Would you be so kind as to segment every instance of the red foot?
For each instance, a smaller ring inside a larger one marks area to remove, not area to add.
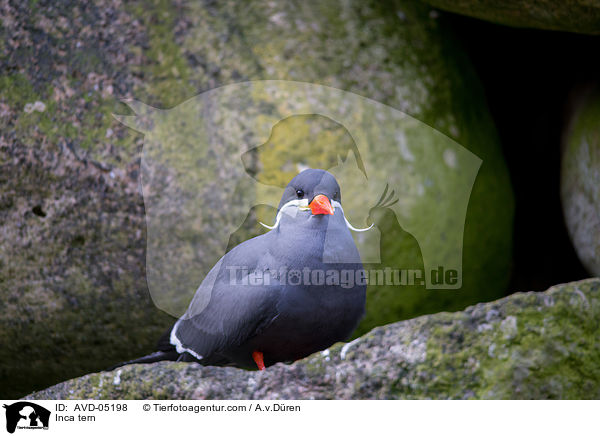
[[[254,351],[252,354],[252,357],[256,364],[259,370],[265,370],[264,360],[263,359],[263,353],[258,351]]]

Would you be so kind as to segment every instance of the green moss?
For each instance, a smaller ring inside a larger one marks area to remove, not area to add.
[[[81,113],[81,117],[77,118],[73,112],[63,112],[63,107],[53,99],[54,89],[49,85],[40,93],[36,92],[31,84],[25,76],[17,74],[0,78],[0,88],[2,92],[0,99],[11,107],[17,114],[13,127],[23,144],[33,147],[37,145],[42,138],[51,144],[56,144],[64,139],[75,143],[76,147],[88,151],[92,159],[104,160],[107,165],[118,164],[120,160],[136,151],[133,147],[135,135],[128,136],[123,138],[113,137],[109,141],[123,153],[120,157],[104,156],[102,144],[108,141],[106,136],[108,129],[119,123],[113,118],[112,114],[121,110],[120,103],[113,98],[104,98],[100,92],[91,92],[84,95],[86,110]],[[24,112],[25,105],[34,103],[40,100],[45,106],[44,112],[34,111],[28,113]],[[78,96],[74,96],[65,104],[74,107],[78,104]]]
[[[590,287],[573,284],[549,291],[546,298],[533,294],[524,294],[512,297],[509,303],[502,307],[497,318],[478,330],[463,328],[469,320],[456,314],[449,321],[436,326],[429,331],[426,362],[418,370],[428,371],[433,378],[420,393],[437,397],[460,398],[470,391],[473,398],[529,399],[533,398],[566,399],[598,398],[600,394],[600,348],[597,343],[600,309],[597,297],[597,284]]]
[[[147,78],[140,90],[141,95],[136,95],[137,99],[142,97],[145,102],[162,107],[172,107],[193,96],[196,90],[189,82],[191,73],[188,63],[183,54],[182,49],[175,41],[175,21],[182,15],[188,13],[187,6],[174,6],[170,0],[157,0],[150,2],[128,3],[127,7],[131,13],[140,19],[147,31],[148,45],[144,53],[150,62],[140,67],[140,72]]]
[[[0,98],[3,102],[16,109],[24,110],[23,109],[26,103],[35,101],[38,96],[35,92],[30,82],[27,77],[21,74],[14,74],[12,75],[5,75],[0,77]]]

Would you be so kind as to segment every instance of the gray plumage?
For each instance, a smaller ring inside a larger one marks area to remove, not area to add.
[[[280,361],[290,362],[326,348],[336,342],[347,339],[364,313],[366,285],[362,284],[348,286],[308,283],[289,279],[289,271],[296,270],[303,276],[307,270],[354,277],[363,268],[358,251],[345,221],[341,207],[336,207],[334,215],[314,214],[307,208],[292,206],[282,213],[276,228],[264,234],[241,243],[225,255],[208,274],[186,313],[160,341],[158,352],[127,363],[143,363],[161,360],[197,361],[205,365],[234,365],[240,367],[257,368],[251,356],[253,351],[262,351],[266,367]],[[326,171],[310,169],[298,174],[286,187],[279,206],[279,210],[290,201],[305,199],[309,202],[320,193],[335,202],[341,203],[340,187],[334,177]],[[268,284],[251,284],[251,280],[241,283],[247,274],[268,280]]]

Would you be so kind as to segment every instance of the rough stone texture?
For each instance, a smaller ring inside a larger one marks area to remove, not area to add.
[[[600,34],[600,1],[596,0],[507,0],[502,1],[488,0],[422,0],[435,7],[452,12],[469,16],[509,26],[535,28],[589,34]]]
[[[140,78],[129,70],[142,63],[143,33],[135,17],[123,10],[119,2],[100,1],[78,5],[67,2],[2,2],[0,6],[2,23],[0,30],[0,308],[0,397],[16,397],[36,386],[105,368],[124,356],[133,356],[148,351],[170,322],[170,318],[156,309],[150,300],[145,283],[145,235],[143,198],[138,191],[138,165],[136,157],[142,145],[142,137],[115,122],[110,113],[123,110],[117,98],[131,96]]]
[[[581,261],[590,274],[600,277],[600,87],[596,86],[580,91],[575,99],[574,106],[568,128],[563,137],[563,149],[561,183],[561,196],[566,224],[573,244]]]
[[[497,301],[469,307],[463,312],[434,314],[377,328],[347,345],[337,344],[324,353],[318,353],[291,365],[279,364],[262,372],[250,372],[238,369],[209,367],[182,363],[160,363],[149,365],[131,365],[115,371],[89,375],[62,383],[26,397],[30,399],[307,399],[550,399],[600,399],[600,344],[597,339],[600,326],[600,279],[590,279],[556,286],[543,293],[518,293]]]
[[[118,100],[131,97],[159,107],[171,107],[202,91],[228,83],[256,79],[285,79],[315,82],[351,91],[403,110],[447,134],[482,158],[484,162],[475,184],[466,222],[463,289],[458,293],[430,293],[425,300],[420,289],[389,319],[372,319],[370,325],[443,309],[454,309],[503,294],[506,285],[511,248],[512,192],[494,128],[486,111],[476,77],[441,20],[423,4],[407,2],[356,1],[287,3],[262,1],[236,2],[131,1],[99,0],[93,3],[1,0],[0,9],[0,297],[0,396],[12,397],[42,386],[104,367],[148,352],[171,319],[153,307],[145,285],[144,205],[138,187],[139,155],[144,138],[115,121],[110,114],[129,112]]]

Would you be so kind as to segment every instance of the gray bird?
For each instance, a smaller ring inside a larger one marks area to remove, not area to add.
[[[341,204],[341,190],[333,175],[324,170],[308,169],[295,176],[284,190],[275,223],[268,232],[239,244],[222,257],[205,278],[186,312],[160,339],[157,352],[116,366],[134,363],[150,363],[163,360],[194,361],[204,365],[231,365],[243,368],[263,369],[278,362],[292,362],[348,338],[364,314],[366,287],[362,262],[349,229],[355,230],[346,220]]]

